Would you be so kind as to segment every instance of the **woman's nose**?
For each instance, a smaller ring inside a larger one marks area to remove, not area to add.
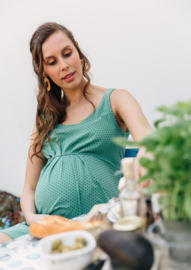
[[[65,59],[61,59],[60,62],[60,69],[62,70],[66,70],[69,66],[66,60]]]

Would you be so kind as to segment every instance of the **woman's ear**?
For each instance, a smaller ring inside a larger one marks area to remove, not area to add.
[[[79,46],[78,42],[76,41],[77,46]]]

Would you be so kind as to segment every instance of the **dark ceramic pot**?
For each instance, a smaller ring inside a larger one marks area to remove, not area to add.
[[[183,263],[191,265],[191,222],[179,221],[172,221],[162,220],[163,225],[165,230],[165,240],[170,243],[173,243],[171,248],[170,246],[169,249],[169,256],[174,260],[180,263]],[[174,248],[173,246],[174,243]]]

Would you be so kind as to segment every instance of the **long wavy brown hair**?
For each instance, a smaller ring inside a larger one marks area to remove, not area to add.
[[[31,146],[32,148],[32,153],[30,157],[31,162],[34,155],[42,159],[44,159],[39,155],[42,150],[43,145],[46,139],[52,141],[49,135],[49,133],[51,130],[55,132],[53,129],[58,123],[62,123],[66,118],[66,108],[70,103],[66,96],[67,95],[62,96],[62,89],[57,85],[48,77],[51,85],[51,91],[47,91],[43,76],[43,64],[42,45],[45,40],[54,33],[58,31],[62,31],[71,40],[78,52],[79,56],[82,61],[82,67],[83,75],[85,79],[86,83],[83,88],[82,92],[85,98],[92,104],[95,110],[95,106],[87,96],[86,94],[86,90],[90,84],[90,78],[88,72],[91,66],[89,61],[85,55],[83,54],[73,36],[72,32],[65,27],[59,24],[55,23],[48,22],[40,26],[34,33],[30,41],[30,51],[32,55],[32,61],[35,73],[36,73],[38,81],[37,106],[36,121],[36,126],[37,130],[34,142]],[[39,147],[37,152],[37,146]]]

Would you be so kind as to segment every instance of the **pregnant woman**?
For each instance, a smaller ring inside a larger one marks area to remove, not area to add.
[[[8,229],[0,230],[0,244],[28,233],[30,224],[41,220],[48,215],[59,215],[70,219],[88,213],[95,204],[106,203],[110,198],[118,196],[118,184],[120,176],[114,176],[115,171],[120,170],[120,161],[124,156],[124,150],[112,143],[111,138],[117,136],[128,136],[130,132],[135,141],[141,140],[143,136],[151,132],[151,128],[138,103],[128,91],[121,89],[105,88],[91,84],[88,73],[91,64],[82,52],[78,43],[68,29],[56,23],[45,23],[38,28],[33,35],[30,42],[30,50],[32,55],[34,70],[37,75],[38,81],[37,109],[36,118],[31,138],[26,170],[25,184],[21,198],[21,205],[26,221]],[[144,149],[140,149],[136,163],[136,178],[141,174],[141,168],[137,160],[144,154]],[[115,68],[115,75],[121,71]]]

